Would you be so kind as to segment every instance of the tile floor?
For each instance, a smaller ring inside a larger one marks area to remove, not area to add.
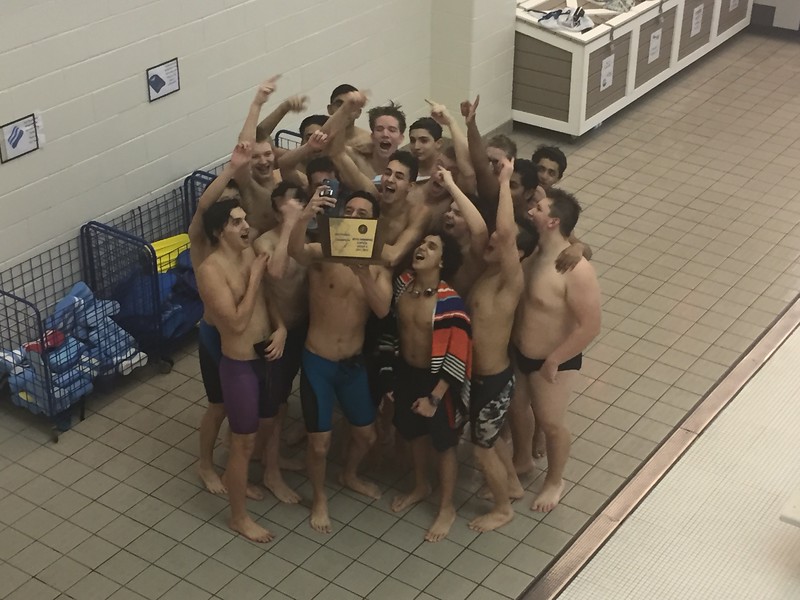
[[[526,481],[529,490],[514,521],[498,532],[477,536],[465,522],[487,506],[473,495],[481,483],[464,446],[457,495],[460,515],[448,540],[434,546],[422,542],[423,529],[432,520],[434,505],[426,502],[399,517],[388,511],[388,498],[409,483],[405,471],[375,468],[369,473],[384,487],[384,499],[371,504],[336,486],[336,464],[328,470],[334,535],[318,536],[307,525],[308,508],[277,505],[270,497],[249,507],[278,537],[264,548],[233,536],[225,527],[226,501],[201,491],[192,469],[197,443],[196,426],[205,406],[196,357],[190,344],[168,376],[146,368],[109,394],[92,396],[90,416],[53,445],[42,422],[4,404],[0,416],[0,598],[48,600],[54,598],[248,599],[419,598],[486,600],[517,597],[796,294],[800,277],[800,65],[797,40],[744,33],[577,142],[554,138],[567,151],[570,165],[562,186],[575,192],[587,208],[577,231],[593,248],[604,294],[604,329],[588,352],[580,388],[568,416],[575,440],[567,474],[568,490],[560,506],[543,518],[526,510],[542,474]],[[523,157],[548,138],[544,132],[525,129],[515,133]],[[291,475],[288,480],[307,498],[310,489],[303,475]]]

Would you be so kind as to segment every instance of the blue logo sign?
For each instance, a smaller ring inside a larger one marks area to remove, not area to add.
[[[157,74],[153,74],[148,80],[149,85],[157,94],[167,83]]]
[[[15,125],[12,129],[10,134],[8,138],[8,142],[12,149],[16,149],[17,146],[24,136],[24,131]]]

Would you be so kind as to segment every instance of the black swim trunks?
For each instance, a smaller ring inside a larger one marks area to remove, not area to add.
[[[535,359],[527,357],[515,346],[512,346],[516,365],[523,374],[528,374],[540,370],[547,359]],[[559,371],[580,370],[582,365],[582,353],[579,354],[560,364],[557,369]]]
[[[223,395],[219,372],[219,364],[222,356],[220,336],[218,330],[204,320],[199,322],[198,341],[198,351],[202,380],[208,400],[211,404],[223,404]]]
[[[456,424],[455,408],[449,395],[442,400],[432,417],[425,417],[414,412],[412,406],[417,399],[427,397],[440,379],[439,375],[432,374],[428,369],[410,367],[402,358],[398,358],[395,370],[395,384],[394,388],[395,410],[393,422],[399,434],[406,440],[412,440],[430,434],[432,443],[437,452],[443,452],[458,445],[459,438],[459,430]]]

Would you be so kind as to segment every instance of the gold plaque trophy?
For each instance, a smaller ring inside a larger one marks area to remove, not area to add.
[[[381,258],[383,246],[382,232],[378,226],[378,219],[370,219],[338,217],[319,215],[318,220],[319,239],[321,243],[325,261],[349,264],[382,264]]]

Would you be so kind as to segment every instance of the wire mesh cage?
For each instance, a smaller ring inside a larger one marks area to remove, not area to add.
[[[183,189],[183,200],[184,224],[187,231],[196,210],[199,200],[205,190],[208,186],[215,178],[216,174],[208,171],[196,170],[184,180]]]
[[[299,133],[289,130],[280,130],[274,134],[274,143],[276,147],[286,150],[292,150],[298,147],[302,144],[302,138]]]
[[[68,429],[70,422],[70,408],[91,392],[94,378],[100,371],[100,362],[87,337],[80,339],[78,328],[87,333],[85,298],[78,302],[70,293],[80,283],[81,273],[80,245],[77,237],[34,256],[0,273],[0,371],[7,378],[12,402],[37,414],[42,414],[54,420],[60,430]]]
[[[99,298],[118,302],[120,309],[113,319],[124,329],[131,333],[143,350],[158,360],[160,369],[166,373],[171,369],[172,361],[169,355],[175,343],[193,328],[202,315],[202,307],[189,257],[189,240],[186,231],[186,212],[182,190],[177,188],[114,219],[108,224],[91,221],[81,228],[81,243],[84,251],[86,279]]]

